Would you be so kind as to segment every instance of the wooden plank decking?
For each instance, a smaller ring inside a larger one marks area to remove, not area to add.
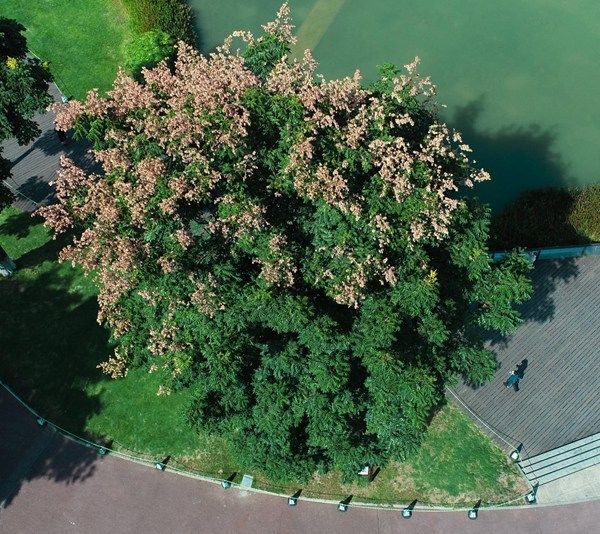
[[[600,257],[583,257],[537,262],[533,274],[535,292],[532,299],[521,308],[525,321],[515,334],[507,338],[497,337],[487,341],[496,353],[500,367],[493,382],[476,389],[461,384],[453,390],[467,406],[496,431],[512,443],[524,443],[523,455],[527,457],[541,453],[600,431]],[[510,372],[526,358],[527,366],[517,392],[502,385]]]
[[[60,142],[54,128],[54,114],[46,113],[35,116],[36,122],[40,125],[42,133],[35,141],[25,146],[19,146],[15,139],[11,139],[2,143],[4,157],[12,161],[12,178],[6,182],[13,191],[18,191],[15,206],[26,211],[34,211],[38,204],[44,205],[52,201],[54,197],[54,191],[50,183],[54,180],[59,164],[60,155],[66,155],[75,161],[79,166],[90,168],[93,160],[87,152],[89,147],[85,142],[70,140],[66,146]],[[50,91],[56,101],[60,101],[60,94],[55,85],[51,84]]]

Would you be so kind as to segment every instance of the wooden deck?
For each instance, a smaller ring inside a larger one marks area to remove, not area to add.
[[[26,211],[34,211],[38,205],[46,205],[54,199],[54,191],[50,184],[54,180],[59,164],[60,155],[65,155],[71,158],[80,166],[90,168],[94,159],[87,153],[89,147],[85,142],[69,140],[65,147],[59,140],[53,126],[54,116],[51,112],[35,116],[35,120],[40,125],[42,133],[37,139],[28,145],[20,146],[13,138],[2,143],[4,157],[12,161],[12,179],[6,181],[11,190],[18,192],[15,206]],[[60,101],[60,94],[56,86],[52,84],[49,89],[55,100]]]
[[[533,273],[534,297],[521,308],[525,321],[515,334],[507,338],[499,337],[488,340],[489,345],[496,353],[500,367],[493,382],[476,389],[461,384],[453,390],[467,406],[510,443],[523,443],[523,456],[528,457],[544,452],[600,431],[600,257],[584,256],[578,258],[538,261]],[[506,388],[503,384],[511,370],[515,369],[524,360],[528,360],[518,391]]]

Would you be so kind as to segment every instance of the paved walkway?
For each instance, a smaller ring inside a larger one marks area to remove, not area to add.
[[[13,138],[2,143],[4,150],[4,157],[12,161],[12,179],[7,181],[10,188],[21,193],[14,204],[17,208],[27,211],[34,211],[38,204],[46,204],[52,201],[54,197],[54,192],[50,184],[55,178],[56,171],[59,167],[59,161],[60,155],[66,155],[75,161],[78,165],[90,168],[93,164],[93,158],[87,153],[89,145],[82,141],[75,142],[71,139],[65,146],[60,142],[54,129],[54,113],[37,114],[35,118],[42,131],[41,135],[33,142],[21,147]],[[56,101],[60,101],[60,93],[56,85],[50,84],[50,92]]]
[[[533,273],[534,296],[522,308],[524,323],[513,335],[506,338],[498,336],[490,340],[488,344],[496,353],[500,368],[494,380],[478,389],[463,385],[454,390],[465,404],[513,445],[524,444],[522,456],[530,457],[590,435],[600,432],[600,301],[600,256],[584,256],[576,258],[537,261]],[[523,372],[518,391],[504,387],[508,373],[520,365]]]
[[[562,507],[546,507],[532,506],[519,509],[481,510],[476,521],[469,520],[464,512],[434,512],[416,511],[411,520],[402,519],[398,510],[351,507],[346,513],[339,513],[334,505],[300,500],[296,508],[288,507],[284,498],[235,489],[223,490],[219,485],[155,469],[111,456],[99,457],[93,450],[65,439],[48,428],[39,427],[32,416],[2,390],[0,394],[0,471],[0,522],[0,532],[26,534],[103,533],[107,532],[157,534],[168,532],[180,534],[231,532],[243,534],[301,533],[430,534],[478,533],[575,534],[595,532],[600,521],[600,503],[594,502]]]

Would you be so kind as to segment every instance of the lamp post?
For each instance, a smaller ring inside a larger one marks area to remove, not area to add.
[[[523,447],[523,443],[520,443],[517,447],[517,448],[513,450],[510,454],[510,459],[517,463],[520,459],[520,454]]]

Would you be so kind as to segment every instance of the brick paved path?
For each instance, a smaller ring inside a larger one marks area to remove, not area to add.
[[[600,503],[595,502],[559,507],[538,507],[493,511],[480,511],[479,520],[469,521],[464,512],[418,512],[409,520],[401,519],[399,511],[353,508],[344,514],[337,511],[334,505],[302,501],[294,508],[288,507],[284,498],[240,491],[236,489],[223,490],[219,485],[160,471],[112,456],[100,457],[90,449],[65,439],[49,430],[39,427],[32,416],[3,391],[0,391],[0,502],[5,500],[4,508],[0,509],[0,532],[21,534],[114,533],[174,534],[231,532],[236,534],[301,533],[430,534],[479,533],[576,534],[597,532],[600,521]]]

